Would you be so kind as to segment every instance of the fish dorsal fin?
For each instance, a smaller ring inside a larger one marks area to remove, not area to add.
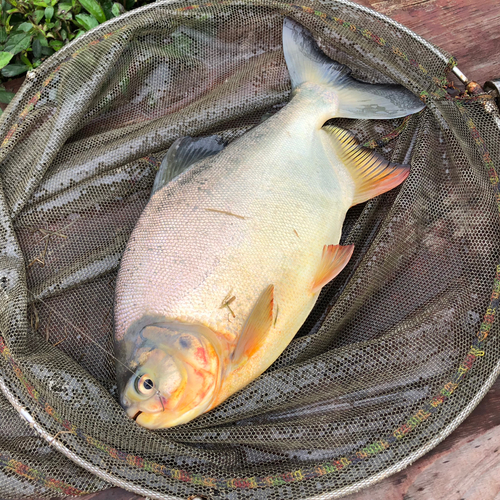
[[[336,153],[351,175],[355,183],[355,191],[352,206],[361,203],[392,189],[404,181],[409,176],[410,166],[390,162],[375,151],[360,146],[353,134],[343,129],[332,126],[327,126],[322,129],[330,135],[331,143]]]
[[[155,179],[151,195],[153,195],[169,182],[199,161],[206,158],[214,155],[221,151],[225,146],[224,141],[217,135],[206,137],[197,137],[193,138],[188,136],[177,139],[170,147],[161,163]]]
[[[261,346],[272,326],[274,301],[274,285],[269,285],[260,295],[249,316],[244,326],[232,356],[232,361],[233,365],[238,366],[252,356]]]
[[[283,28],[283,46],[284,54],[291,81],[293,92],[302,85],[308,83],[325,86],[339,97],[334,100],[337,104],[328,112],[329,118],[340,117],[362,119],[387,119],[401,117],[418,112],[425,107],[424,103],[411,92],[402,86],[393,84],[369,84],[358,81],[350,76],[351,71],[347,66],[332,60],[321,51],[312,35],[306,28],[289,18],[285,18]],[[327,110],[331,105],[324,101],[324,106]]]
[[[338,275],[347,264],[351,257],[354,249],[354,245],[343,246],[339,245],[324,245],[321,261],[313,282],[312,289],[312,293],[314,294],[320,291],[322,287]]]

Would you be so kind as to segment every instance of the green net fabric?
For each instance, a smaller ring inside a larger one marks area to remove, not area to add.
[[[453,59],[387,18],[345,1],[282,2],[221,0],[202,3],[158,2],[106,23],[67,46],[33,72],[0,120],[0,424],[0,497],[17,499],[85,494],[116,485],[152,498],[185,499],[195,494],[212,499],[334,498],[356,490],[408,465],[448,435],[472,410],[500,372],[498,326],[494,321],[500,290],[500,240],[499,215],[500,115],[490,96],[452,97],[445,91],[446,73],[454,64]],[[406,86],[428,104],[424,110],[411,118],[385,121],[332,120],[392,161],[411,164],[411,175],[401,187],[348,211],[341,243],[355,245],[355,254],[342,273],[322,291],[316,307],[292,343],[265,374],[212,411],[181,427],[153,432],[136,426],[118,405],[112,344],[114,284],[121,254],[150,193],[156,171],[170,144],[178,137],[218,134],[231,141],[289,100],[290,84],[281,46],[283,16],[290,16],[309,29],[327,55],[349,66],[357,78],[369,82],[395,82]]]

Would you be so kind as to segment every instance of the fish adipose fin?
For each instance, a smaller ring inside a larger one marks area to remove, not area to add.
[[[409,166],[390,162],[375,151],[360,146],[353,134],[343,129],[332,126],[327,126],[322,129],[330,135],[331,143],[338,157],[349,171],[355,182],[355,190],[352,205],[361,203],[392,189],[400,184],[408,177],[410,170]]]
[[[336,277],[343,269],[351,258],[354,249],[354,245],[343,246],[339,245],[324,245],[320,266],[314,278],[312,289],[312,293],[315,294],[319,292],[323,286]]]
[[[155,179],[152,191],[151,196],[180,174],[199,161],[219,153],[226,145],[224,141],[218,136],[214,136],[193,138],[188,136],[177,139],[170,147],[161,163]]]
[[[337,117],[365,119],[388,119],[406,116],[422,110],[425,106],[416,96],[402,86],[385,84],[371,84],[363,83],[349,76],[351,71],[348,67],[330,59],[321,51],[311,34],[307,29],[289,18],[285,18],[283,29],[283,48],[286,62],[290,75],[293,93],[302,85],[306,83],[326,86],[338,96],[338,108],[330,118]]]
[[[274,301],[274,285],[269,285],[260,295],[249,316],[243,328],[243,330],[233,353],[232,358],[233,365],[238,366],[244,362],[259,350],[267,335],[272,325]]]

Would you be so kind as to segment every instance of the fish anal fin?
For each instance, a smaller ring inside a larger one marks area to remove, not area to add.
[[[375,151],[360,146],[352,133],[343,129],[333,126],[322,128],[330,135],[331,143],[338,156],[351,175],[355,183],[355,190],[352,205],[361,203],[392,189],[402,183],[409,176],[410,166],[390,162]]]
[[[337,276],[347,264],[351,257],[354,249],[354,245],[343,246],[339,245],[324,245],[321,261],[313,282],[312,289],[312,293],[314,294],[320,291],[322,287]]]
[[[259,350],[271,328],[273,319],[274,295],[274,285],[270,285],[264,289],[259,297],[250,314],[245,324],[232,356],[232,363],[237,366],[244,362]]]
[[[170,147],[161,163],[155,179],[151,195],[153,195],[176,177],[188,169],[197,162],[214,155],[218,153],[224,148],[225,144],[219,136],[215,135],[206,137],[191,137],[187,136],[177,139]]]

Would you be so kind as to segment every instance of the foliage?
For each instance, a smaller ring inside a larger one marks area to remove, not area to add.
[[[151,0],[1,0],[0,27],[0,81],[5,81],[10,78],[19,76],[40,65],[43,60],[62,48],[65,44],[100,24],[129,10]],[[0,85],[0,103],[10,99],[4,88]]]

